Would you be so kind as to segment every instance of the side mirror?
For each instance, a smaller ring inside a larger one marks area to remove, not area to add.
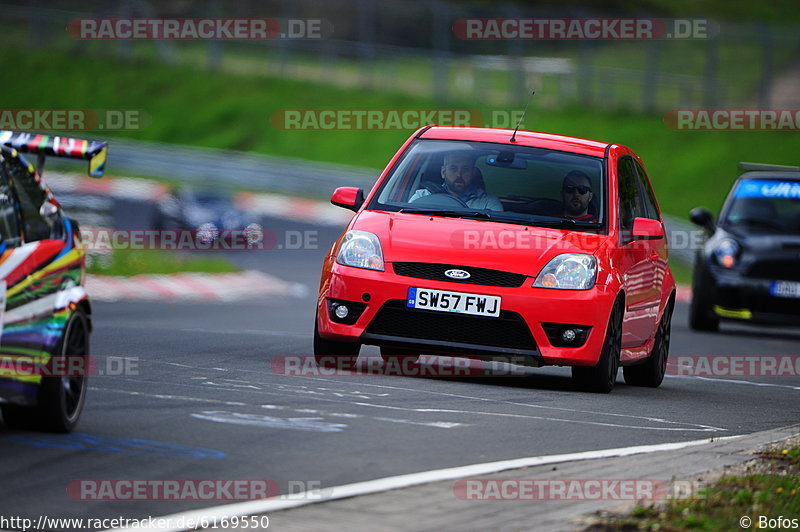
[[[40,207],[39,212],[40,216],[52,223],[58,218],[59,208],[55,205],[49,201],[45,201]]]
[[[330,200],[332,204],[341,207],[357,212],[361,207],[365,200],[363,189],[352,187],[338,187],[333,193]]]
[[[635,218],[633,222],[632,235],[633,240],[655,240],[664,238],[665,234],[663,226],[660,221],[647,218]]]
[[[713,216],[708,209],[698,207],[690,211],[689,216],[690,221],[696,225],[703,227],[709,235],[714,233],[715,227]]]

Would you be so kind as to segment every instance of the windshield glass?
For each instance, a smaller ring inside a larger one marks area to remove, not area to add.
[[[723,223],[728,227],[752,233],[773,233],[800,234],[800,181],[773,179],[744,179],[739,182],[733,193],[732,202],[727,210]]]
[[[510,223],[596,228],[605,220],[605,184],[603,159],[547,149],[477,142],[421,140],[411,146],[386,180],[370,205],[371,209],[474,218]]]

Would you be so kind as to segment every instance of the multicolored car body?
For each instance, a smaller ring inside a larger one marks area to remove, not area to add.
[[[105,169],[107,143],[44,135],[0,131],[0,295],[0,406],[5,424],[12,427],[67,432],[75,427],[85,402],[87,376],[90,370],[89,341],[92,325],[91,305],[85,289],[85,257],[79,229],[74,221],[64,216],[59,204],[40,176],[47,156],[89,160],[89,176],[101,177]],[[22,154],[30,154],[39,160],[36,168]]]

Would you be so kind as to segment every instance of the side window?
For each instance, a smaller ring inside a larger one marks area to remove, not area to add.
[[[637,217],[645,217],[645,210],[641,200],[636,174],[630,157],[622,157],[618,164],[619,208],[620,228],[623,233],[623,239],[628,241],[633,225],[633,220]]]
[[[20,246],[21,241],[20,231],[14,196],[9,185],[4,171],[0,168],[0,234],[8,248]],[[5,157],[0,159],[5,165]]]
[[[10,182],[19,201],[23,227],[23,233],[26,242],[34,241],[49,238],[51,233],[51,226],[40,214],[40,209],[46,198],[45,192],[34,180],[33,176],[19,158],[5,158],[3,162],[3,170]]]
[[[657,203],[654,192],[643,168],[638,161],[633,160],[638,176],[639,183],[642,191],[644,205],[646,212],[646,217],[651,219],[658,220],[660,219]]]

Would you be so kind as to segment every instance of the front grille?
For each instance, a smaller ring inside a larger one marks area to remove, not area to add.
[[[409,339],[430,340],[504,348],[535,350],[536,346],[529,329],[523,318],[515,312],[502,310],[499,317],[495,318],[407,308],[405,300],[389,300],[378,312],[366,330],[370,334],[405,337]]]
[[[771,260],[767,261],[759,261],[751,265],[746,272],[747,277],[772,280],[800,281],[800,260]]]
[[[397,262],[392,264],[397,275],[432,280],[458,283],[506,287],[521,287],[527,277],[524,275],[490,269],[443,264],[412,262]],[[472,275],[467,279],[459,280],[445,276],[444,272],[451,269],[460,269],[468,272]]]

